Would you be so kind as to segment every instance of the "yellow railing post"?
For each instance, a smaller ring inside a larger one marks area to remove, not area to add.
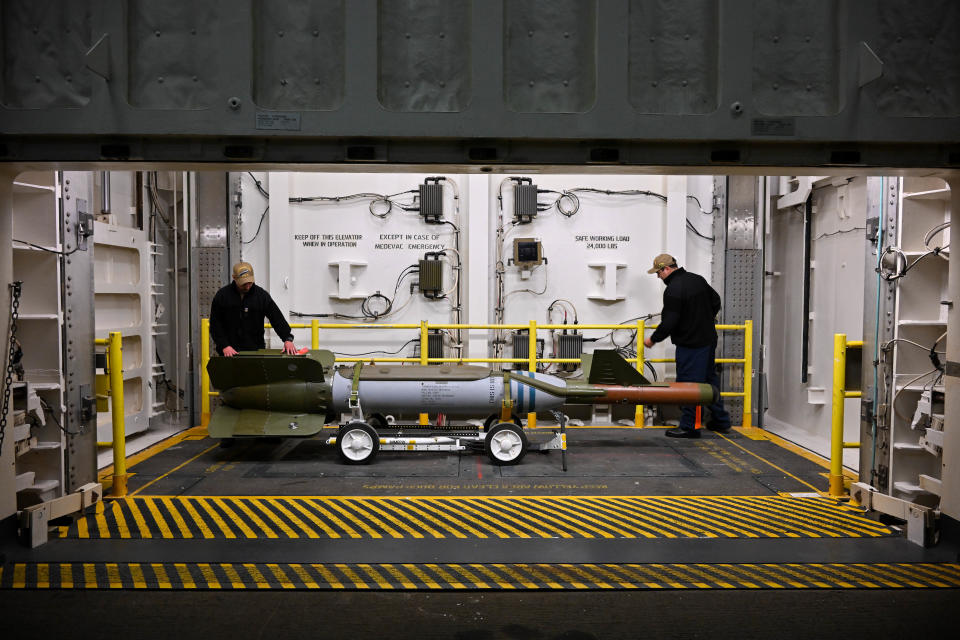
[[[744,377],[743,388],[744,392],[743,407],[742,427],[746,429],[752,428],[752,378],[753,324],[753,320],[746,320],[744,331]]]
[[[200,324],[200,362],[201,386],[200,390],[201,412],[201,425],[206,427],[209,423],[210,415],[210,382],[207,367],[210,357],[210,348],[209,319],[202,318]]]
[[[531,372],[536,372],[537,364],[537,324],[535,320],[530,320],[528,332],[528,370]],[[527,424],[528,428],[536,428],[536,413],[532,411],[527,413]]]
[[[108,354],[109,381],[110,385],[114,468],[111,494],[116,497],[124,497],[127,492],[127,479],[125,453],[125,421],[123,373],[122,360],[122,336],[120,332],[109,332]]]
[[[644,372],[645,346],[644,342],[645,336],[645,319],[637,320],[636,352],[637,356],[636,368],[642,375]],[[645,427],[644,410],[643,405],[637,405],[635,409],[635,426],[640,427]]]
[[[429,355],[429,333],[427,321],[420,321],[420,365],[427,365],[429,361],[428,359]],[[429,414],[420,412],[419,417],[419,424],[424,425],[429,424]]]
[[[829,496],[834,497],[844,496],[843,467],[843,437],[845,410],[844,403],[845,399],[846,345],[846,334],[838,333],[834,335],[834,363],[832,397],[831,448],[829,483]]]
[[[319,350],[319,320],[315,318],[311,320],[311,350]]]

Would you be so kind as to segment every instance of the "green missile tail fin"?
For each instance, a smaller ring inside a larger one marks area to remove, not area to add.
[[[207,428],[211,438],[256,437],[307,437],[315,435],[323,429],[325,421],[323,415],[264,411],[250,409],[240,410],[225,406],[220,406],[213,413]]]
[[[334,363],[334,355],[328,350],[317,350],[302,356],[283,356],[279,351],[241,352],[232,358],[220,357],[211,358],[207,367],[212,386],[221,391],[240,386],[248,386],[288,381],[325,382],[325,372],[329,373]]]
[[[582,359],[582,367],[584,371],[584,378],[591,384],[604,384],[630,386],[642,386],[652,384],[643,375],[614,350],[596,350],[592,354],[583,354]]]

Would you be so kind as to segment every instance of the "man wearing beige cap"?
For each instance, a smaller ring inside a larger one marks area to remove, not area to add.
[[[212,301],[210,315],[210,334],[215,343],[217,354],[231,358],[240,351],[251,351],[265,348],[264,331],[264,319],[268,319],[275,332],[284,341],[282,353],[293,354],[297,353],[289,324],[268,292],[255,284],[253,268],[249,263],[239,262],[232,267],[233,282],[220,289]]]
[[[678,266],[674,257],[669,254],[660,254],[653,259],[653,267],[647,271],[658,276],[666,285],[663,296],[663,308],[659,327],[643,342],[647,348],[670,337],[676,348],[676,382],[707,383],[719,388],[720,383],[715,364],[715,353],[717,342],[715,319],[721,307],[720,297],[704,278]],[[692,406],[683,406],[679,427],[665,432],[668,437],[689,438],[699,438],[701,433],[695,429],[696,408]],[[730,430],[731,421],[718,393],[716,402],[708,407],[712,417],[706,428],[719,432]]]

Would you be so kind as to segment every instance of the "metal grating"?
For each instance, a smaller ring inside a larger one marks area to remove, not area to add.
[[[226,283],[227,271],[225,260],[226,250],[222,248],[199,248],[198,253],[199,270],[198,287],[198,301],[200,316],[208,319],[213,298],[219,289]]]

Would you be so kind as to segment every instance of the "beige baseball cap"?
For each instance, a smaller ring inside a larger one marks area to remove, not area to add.
[[[239,262],[232,267],[232,276],[237,285],[242,285],[254,281],[254,274],[252,265],[246,262]]]
[[[661,269],[665,267],[675,266],[676,262],[675,258],[669,254],[664,253],[656,256],[653,261],[653,267],[648,270],[648,274],[652,274],[656,273]]]

